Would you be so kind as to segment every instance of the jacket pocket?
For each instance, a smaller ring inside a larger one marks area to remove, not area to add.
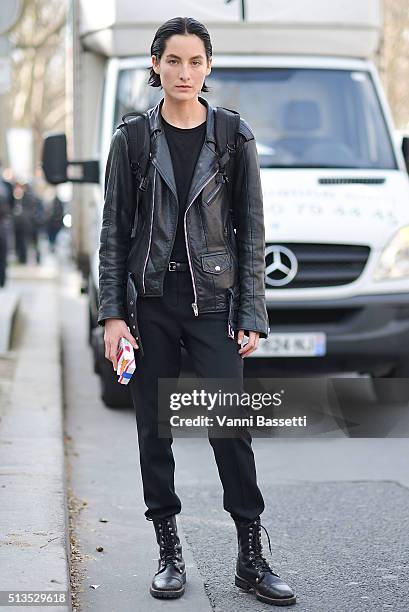
[[[215,198],[222,187],[223,183],[218,183],[214,189],[202,200],[203,204],[210,205]]]
[[[207,254],[201,256],[202,265],[203,271],[214,274],[220,274],[224,272],[232,266],[231,256],[227,251],[220,252]]]
[[[218,172],[215,176],[214,183],[216,184],[212,185],[208,185],[204,190],[202,196],[202,203],[206,205],[210,205],[216,198],[217,194],[219,193],[225,183],[227,188],[228,179],[226,175],[222,173]]]
[[[128,272],[127,283],[127,302],[128,324],[130,328],[131,333],[137,342],[140,349],[136,349],[136,354],[139,354],[142,358],[144,353],[140,334],[139,329],[137,315],[137,299],[138,295],[135,283],[132,272]]]

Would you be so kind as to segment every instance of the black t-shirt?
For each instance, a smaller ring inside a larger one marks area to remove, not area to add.
[[[179,203],[179,210],[177,231],[170,261],[188,262],[184,232],[184,214],[188,204],[187,198],[198,157],[202,148],[206,132],[206,121],[195,127],[186,129],[177,127],[170,124],[162,117],[164,129],[172,161]]]

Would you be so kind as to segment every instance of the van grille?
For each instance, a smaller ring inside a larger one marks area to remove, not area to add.
[[[344,285],[353,282],[361,275],[369,256],[370,248],[366,246],[356,245],[296,243],[266,243],[266,273],[274,260],[274,253],[269,248],[275,247],[277,263],[277,252],[281,262],[290,269],[294,268],[290,257],[286,252],[287,248],[295,257],[298,264],[297,272],[294,278],[287,283],[282,283],[287,277],[287,272],[281,269],[270,271],[266,277],[275,283],[273,284],[266,279],[266,289],[286,289],[324,287]],[[282,251],[279,247],[285,247]]]
[[[373,185],[380,184],[384,184],[386,179],[382,177],[327,177],[318,179],[319,184],[333,185],[346,184],[369,184]]]
[[[364,307],[352,307],[336,308],[328,307],[318,308],[314,307],[310,308],[301,307],[293,308],[279,308],[267,306],[270,317],[270,326],[318,325],[345,324],[352,322],[353,319],[358,317],[363,313]]]

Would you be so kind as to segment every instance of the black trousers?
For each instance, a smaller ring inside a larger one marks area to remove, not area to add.
[[[175,464],[172,449],[173,438],[170,431],[169,437],[158,437],[158,378],[179,378],[181,358],[180,342],[182,338],[196,374],[200,378],[238,378],[239,385],[243,383],[243,359],[238,352],[240,345],[226,333],[228,312],[203,313],[195,318],[191,305],[194,300],[190,272],[168,271],[165,276],[163,297],[137,297],[138,322],[144,350],[143,359],[138,360],[138,367],[129,384],[132,397],[135,406],[141,471],[146,509],[145,519],[163,518],[181,512],[181,502],[175,491],[174,480]],[[224,492],[223,507],[234,519],[253,520],[263,512],[265,504],[257,483],[255,461],[251,445],[252,439],[250,432],[244,427],[240,427],[240,437],[224,438],[209,436]]]

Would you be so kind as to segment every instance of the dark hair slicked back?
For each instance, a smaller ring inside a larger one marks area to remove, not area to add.
[[[171,36],[179,34],[179,35],[194,34],[198,36],[203,42],[207,60],[211,59],[212,55],[212,45],[209,33],[207,29],[202,23],[191,17],[176,17],[167,21],[160,26],[155,34],[151,47],[151,54],[156,56],[157,61],[160,61],[166,47],[166,42]],[[156,74],[151,66],[148,84],[154,87],[161,87],[160,75]],[[206,92],[209,90],[204,81],[201,91]]]

